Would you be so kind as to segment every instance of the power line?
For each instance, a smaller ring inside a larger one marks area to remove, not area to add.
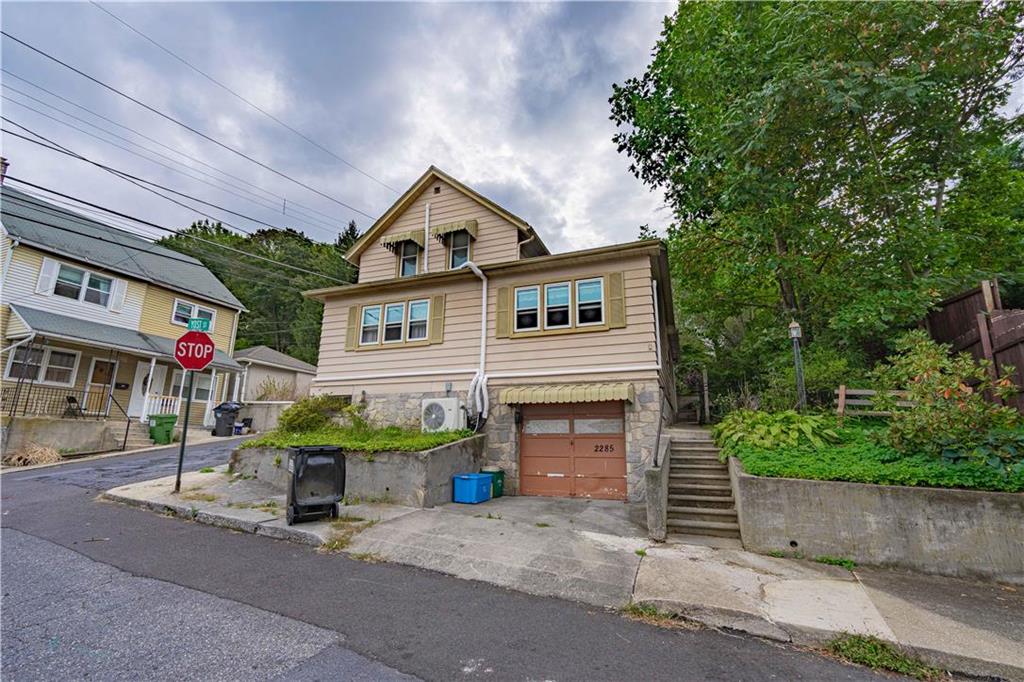
[[[5,134],[20,138],[54,152],[85,162],[128,181],[141,188],[191,211],[195,211],[200,214],[251,235],[250,231],[204,212],[193,206],[188,206],[166,196],[143,184],[158,187],[173,194],[251,221],[263,226],[284,230],[288,229],[253,217],[198,198],[161,184],[95,161],[81,155],[37,132],[4,116],[0,116],[0,119],[27,131],[50,144],[46,144],[11,130],[2,130]]]
[[[132,150],[128,148],[94,134],[70,123],[63,121],[16,100],[13,99],[3,94],[0,98],[17,105],[60,124],[66,126],[100,141],[125,151],[187,178],[206,185],[257,205],[263,208],[277,212],[277,208],[271,204],[266,204],[228,189],[215,185],[208,181],[197,177],[183,171],[179,168],[162,163]],[[96,126],[92,126],[113,136],[124,140],[130,144],[136,145],[152,154],[158,155],[172,162],[177,163],[175,160],[161,153],[142,146],[117,134]],[[332,225],[327,225],[317,221],[310,220],[309,227],[315,227],[332,232],[338,228]],[[208,176],[220,182],[224,182],[223,180],[197,169],[190,169]],[[75,119],[81,121],[87,125],[94,125],[73,115],[60,111],[65,115]],[[262,220],[251,219],[261,225],[269,223]],[[33,140],[22,137],[30,142],[38,144]],[[5,87],[18,92],[17,90],[4,85]],[[11,121],[10,122],[23,128],[21,125]],[[21,137],[17,133],[12,133],[13,135]]]
[[[35,217],[18,214],[8,211],[7,215],[47,226],[59,230],[76,234],[116,245],[126,249],[138,250],[152,255],[178,261],[195,266],[205,266],[200,259],[193,257],[196,261],[164,253],[159,253],[151,249],[156,248],[172,251],[174,250],[152,242],[148,248],[125,244],[98,236],[45,222]],[[72,221],[87,227],[94,227],[87,220],[41,201],[37,202],[8,194],[4,200],[45,213],[54,217]],[[244,267],[262,278],[272,275],[280,278],[278,287],[301,290],[294,285],[280,272],[263,270],[254,265],[229,258],[225,256],[201,250],[202,255],[234,267]],[[115,265],[124,262],[127,258],[118,261]],[[250,280],[263,284],[262,280]],[[38,195],[27,195],[39,199]],[[143,237],[132,232],[134,236]]]
[[[240,177],[163,143],[158,140],[95,111],[23,77],[16,74],[5,67],[0,67],[0,71],[38,90],[120,128],[132,133],[165,149],[244,184],[288,204],[300,207],[306,211],[324,218],[332,224],[338,222],[335,217],[311,207],[261,187]],[[51,108],[71,116],[51,105],[46,104]],[[5,83],[4,86],[16,91],[13,87]]]
[[[284,173],[267,164],[256,159],[212,137],[156,108],[151,106],[132,96],[86,73],[48,53],[0,29],[1,35],[72,71],[77,74],[159,116],[199,136],[208,141],[306,189],[363,216],[373,220],[373,216]]]
[[[127,28],[143,38],[167,54],[190,68],[243,102],[314,146],[366,177],[397,194],[399,191],[370,174],[364,171],[332,151],[249,100],[228,86],[202,70],[132,25],[125,20],[94,1],[90,0],[93,5]]]
[[[222,244],[203,239],[185,232],[165,227],[149,221],[102,206],[68,194],[9,175],[7,175],[6,179],[61,197],[68,199],[93,208],[101,210],[106,213],[130,220],[138,224],[180,236],[186,237],[224,249],[252,259],[263,261],[282,267],[308,274],[317,276],[346,285],[351,283],[325,274],[316,272],[247,252]]]

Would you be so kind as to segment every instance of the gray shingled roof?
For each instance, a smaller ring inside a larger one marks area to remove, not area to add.
[[[0,188],[0,219],[11,236],[37,248],[149,282],[241,310],[246,309],[224,284],[198,260],[187,255],[162,247],[129,232],[104,224],[3,184]]]
[[[297,359],[266,346],[262,345],[235,351],[234,358],[240,362],[250,361],[258,364],[263,363],[285,367],[306,373],[315,374],[317,370],[316,366]]]
[[[58,337],[77,342],[93,343],[103,346],[128,351],[134,351],[151,356],[155,354],[173,358],[175,340],[164,337],[143,333],[129,329],[107,325],[40,310],[19,304],[11,304],[10,308],[20,317],[31,330],[43,336]],[[241,366],[221,350],[216,349],[212,366],[222,369],[240,370]]]

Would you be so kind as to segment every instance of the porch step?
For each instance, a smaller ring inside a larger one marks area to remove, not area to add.
[[[669,505],[678,504],[684,507],[701,508],[726,509],[733,510],[734,506],[734,498],[731,496],[687,494],[670,494],[668,496]]]
[[[732,487],[726,484],[721,485],[709,484],[677,483],[673,484],[670,480],[669,489],[670,496],[674,494],[693,495],[724,497],[732,497]]]
[[[692,520],[681,520],[670,518],[667,521],[667,528],[675,532],[723,537],[740,538],[740,533],[739,524],[735,522],[705,521]]]
[[[695,521],[724,522],[737,522],[737,515],[735,509],[709,508],[674,506],[668,506],[668,519]]]

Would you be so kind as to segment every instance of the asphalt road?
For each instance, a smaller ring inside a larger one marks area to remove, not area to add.
[[[404,675],[436,680],[484,679],[499,680],[877,680],[873,673],[807,652],[751,638],[708,630],[668,630],[628,620],[617,614],[556,599],[536,597],[404,566],[358,562],[341,555],[323,555],[308,547],[188,522],[97,500],[98,493],[118,485],[163,476],[174,472],[176,450],[170,449],[3,475],[0,479],[2,602],[2,676],[7,680],[51,679],[368,680],[402,679]],[[188,470],[225,462],[234,442],[192,446],[185,456]]]

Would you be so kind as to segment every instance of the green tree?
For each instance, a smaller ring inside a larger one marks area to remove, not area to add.
[[[323,304],[302,297],[302,291],[338,284],[336,280],[355,282],[355,269],[342,257],[348,247],[343,243],[359,233],[353,220],[332,244],[318,242],[293,229],[261,229],[249,235],[240,234],[215,223],[203,221],[195,223],[178,234],[161,240],[160,244],[198,258],[223,282],[248,309],[240,318],[236,344],[237,349],[258,345],[265,345],[315,364],[318,356]],[[316,275],[278,267],[257,258],[249,257],[220,248],[214,244],[228,246],[246,253],[303,268]]]
[[[716,352],[745,347],[741,364],[758,356],[762,345],[795,316],[810,339],[846,340],[873,355],[881,339],[919,319],[935,301],[981,273],[1007,276],[1022,259],[1019,221],[1005,220],[1016,195],[989,204],[997,215],[979,226],[969,204],[1015,184],[1008,169],[997,179],[972,174],[999,164],[988,154],[1021,132],[1021,115],[1004,113],[1013,81],[1024,75],[1024,6],[1020,3],[832,3],[731,3],[683,2],[666,24],[645,74],[613,87],[611,117],[621,129],[614,139],[640,180],[663,191],[677,218],[667,237],[681,318],[698,315]],[[986,255],[977,236],[999,246],[1000,256]],[[732,334],[738,325],[745,331],[739,339]]]

